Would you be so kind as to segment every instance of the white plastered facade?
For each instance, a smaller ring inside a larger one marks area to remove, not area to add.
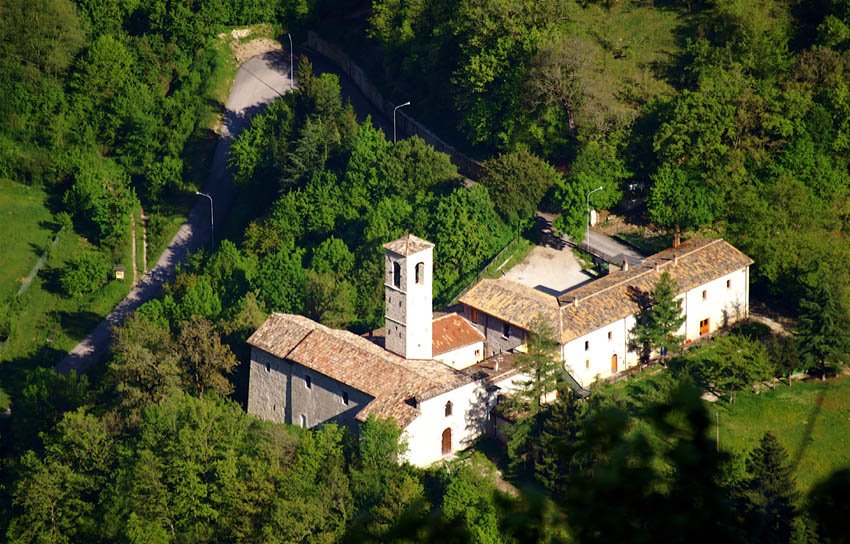
[[[678,332],[688,343],[748,316],[749,275],[748,268],[743,268],[694,288],[678,296],[686,319]],[[596,380],[609,377],[617,372],[622,372],[638,363],[638,354],[629,350],[630,332],[635,323],[635,316],[628,316],[568,342],[562,346],[562,354],[566,370],[584,387]],[[700,323],[708,318],[708,329],[701,331]]]

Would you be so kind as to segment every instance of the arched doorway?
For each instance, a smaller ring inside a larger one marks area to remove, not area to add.
[[[612,355],[611,360],[611,373],[615,375],[618,371],[618,357],[616,353]]]
[[[452,447],[451,428],[446,428],[442,434],[442,455],[446,455],[451,453]]]

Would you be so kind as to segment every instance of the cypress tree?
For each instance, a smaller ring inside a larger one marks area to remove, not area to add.
[[[751,541],[775,544],[790,542],[794,533],[796,519],[798,515],[796,504],[799,498],[793,471],[788,462],[788,455],[775,436],[767,431],[757,447],[750,453],[746,466],[748,475],[744,482],[742,492],[744,505],[745,527],[751,536]]]

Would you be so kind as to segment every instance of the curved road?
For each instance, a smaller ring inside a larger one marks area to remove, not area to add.
[[[289,58],[282,51],[273,51],[253,57],[242,64],[234,80],[226,105],[226,111],[210,171],[209,180],[202,192],[212,195],[215,205],[215,222],[221,224],[229,211],[236,191],[226,168],[226,154],[231,141],[247,126],[251,117],[260,111],[269,103],[293,87],[289,78]],[[189,215],[187,222],[181,226],[156,264],[95,329],[72,350],[56,367],[57,372],[66,373],[74,370],[80,374],[104,358],[109,348],[112,327],[120,324],[143,303],[158,295],[163,284],[173,278],[175,265],[185,260],[189,252],[209,243],[210,233],[209,201],[205,198],[199,198]]]

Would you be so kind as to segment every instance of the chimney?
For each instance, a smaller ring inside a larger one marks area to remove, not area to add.
[[[678,228],[677,227],[674,233],[673,244],[673,248],[678,248],[680,245],[680,232]]]
[[[496,359],[494,367],[494,371],[497,372],[499,371],[499,359]]]
[[[660,272],[660,263],[656,262],[655,265],[654,270],[655,268],[655,272]]]
[[[580,305],[578,304],[579,300],[578,297],[575,297],[573,301],[573,306],[577,308]]]
[[[673,261],[674,265],[678,265],[679,258],[678,253],[674,253]]]
[[[623,260],[622,271],[628,271],[629,269],[629,263],[627,258],[624,258]]]

